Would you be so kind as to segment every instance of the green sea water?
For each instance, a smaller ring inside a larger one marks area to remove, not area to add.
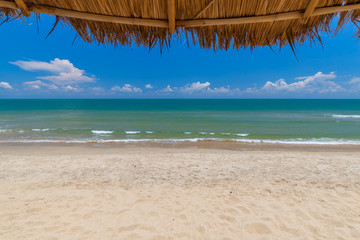
[[[360,144],[360,100],[233,100],[203,99],[199,100],[183,99],[143,100],[72,100],[0,100],[0,142],[126,142],[149,141],[171,142],[176,141],[227,141],[250,142],[268,142],[304,144]]]

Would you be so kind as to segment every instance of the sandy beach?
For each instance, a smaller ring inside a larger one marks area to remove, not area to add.
[[[139,148],[90,147],[86,145],[63,146],[47,145],[25,145],[21,146],[0,146],[0,240],[25,239],[360,239],[360,151],[303,151],[295,150],[241,151],[209,149]]]

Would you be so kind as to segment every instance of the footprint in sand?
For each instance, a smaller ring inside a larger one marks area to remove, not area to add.
[[[219,215],[219,218],[228,222],[232,223],[236,221],[236,219],[232,217],[225,215]]]
[[[320,164],[315,167],[318,169],[318,170],[323,172],[324,171],[328,171],[332,170],[332,167],[330,165]]]
[[[253,223],[246,225],[245,228],[246,231],[251,234],[270,234],[271,232],[271,230],[265,225],[261,223]]]
[[[229,208],[225,210],[225,212],[231,215],[238,215],[239,213],[239,211],[233,208]]]
[[[244,214],[249,214],[250,212],[250,210],[245,207],[241,206],[237,206],[238,209]]]
[[[360,166],[353,165],[352,164],[350,168],[349,166],[349,168],[351,172],[356,174],[360,174]]]
[[[135,229],[140,227],[140,225],[138,224],[134,224],[126,227],[120,227],[118,228],[118,232],[121,233],[125,231],[125,232],[130,231],[136,230]]]
[[[201,226],[199,226],[198,228],[197,226],[197,231],[202,234],[205,233],[205,228]]]

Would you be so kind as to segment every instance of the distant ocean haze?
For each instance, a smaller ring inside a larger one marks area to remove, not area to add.
[[[360,144],[360,100],[227,100],[203,99],[199,100],[183,99],[149,100],[144,100],[0,100],[0,142],[121,142],[154,141],[166,142],[183,141],[225,141],[306,144]]]

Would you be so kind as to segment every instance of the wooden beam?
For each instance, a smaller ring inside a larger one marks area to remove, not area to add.
[[[170,34],[175,32],[175,26],[176,22],[175,18],[176,14],[175,0],[168,0],[168,26]]]
[[[31,16],[30,15],[30,12],[27,6],[23,0],[15,0],[15,2],[19,9],[21,9],[22,14],[26,16],[27,17]]]
[[[165,20],[153,19],[133,18],[114,16],[81,12],[72,10],[68,10],[55,7],[40,5],[29,5],[28,8],[30,12],[53,15],[57,16],[73,18],[103,22],[107,22],[123,24],[144,26],[157,27],[168,28],[168,22]],[[0,7],[15,9],[18,9],[18,6],[13,2],[0,0]]]
[[[233,18],[219,19],[209,19],[187,20],[177,21],[177,27],[193,27],[214,26],[225,25],[244,24],[255,23],[270,22],[286,20],[302,19],[304,11],[292,11],[290,12],[280,13],[268,15]],[[360,3],[355,4],[345,5],[339,6],[316,8],[313,12],[311,16],[315,16],[335,13],[360,9]]]
[[[198,18],[212,5],[215,1],[216,0],[210,0],[210,2],[208,2],[208,4],[194,16],[193,19],[197,19]]]
[[[312,14],[318,4],[319,0],[310,0],[310,2],[305,11],[303,15],[303,19],[308,19]]]
[[[92,21],[107,22],[123,24],[134,25],[169,28],[169,24],[168,20],[156,19],[132,18],[89,13],[63,9],[55,7],[40,5],[33,5],[27,5],[30,12],[73,18],[88,20]],[[245,24],[253,23],[270,22],[288,20],[301,19],[305,13],[302,9],[298,11],[294,11],[261,16],[254,16],[233,18],[217,19],[207,19],[187,20],[177,21],[175,26],[182,27],[196,27],[220,25]],[[312,12],[311,16],[316,16],[360,9],[360,2],[355,4],[344,5],[338,6],[317,8]],[[2,8],[19,9],[15,2],[0,0],[0,7]]]

